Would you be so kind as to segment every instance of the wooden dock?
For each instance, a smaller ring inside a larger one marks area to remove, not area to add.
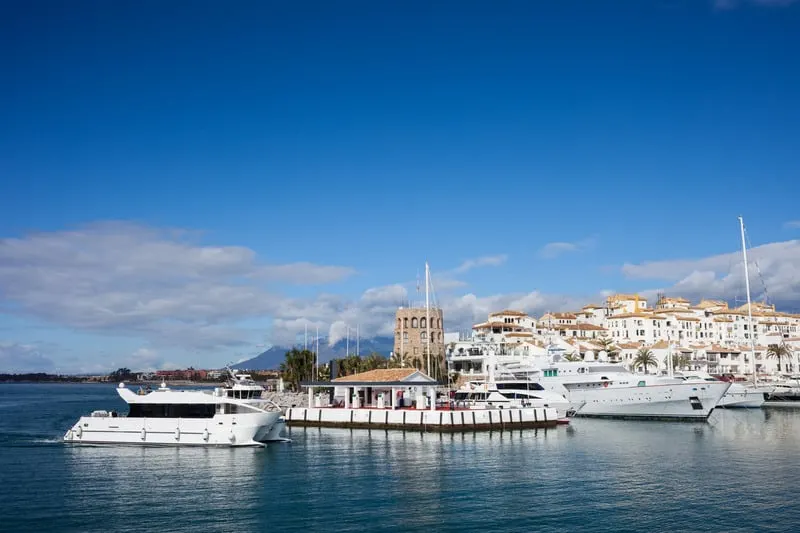
[[[541,407],[534,408],[437,410],[346,408],[321,408],[293,407],[286,410],[285,418],[288,426],[399,430],[406,431],[439,432],[463,432],[555,427],[559,422],[556,409]]]

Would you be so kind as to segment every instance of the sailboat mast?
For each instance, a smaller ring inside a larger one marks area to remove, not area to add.
[[[752,313],[750,289],[747,253],[743,217],[739,216],[741,234],[745,281],[747,298],[748,318],[748,326],[750,341],[753,376],[753,380],[754,384],[757,384],[757,379],[755,355],[755,332],[753,328]]]
[[[357,329],[356,334],[357,332],[356,347],[356,355],[360,357],[360,324],[357,324]]]
[[[349,339],[350,329],[348,325],[347,327],[347,331],[346,350],[346,357],[349,357]]]
[[[319,327],[317,324],[316,331],[316,337],[315,360],[315,380],[319,380],[319,371],[318,373],[319,367]]]
[[[427,363],[427,372],[430,377],[432,375],[431,370],[430,334],[430,315],[429,286],[429,279],[430,275],[428,262],[426,260],[425,267],[425,286],[426,308],[426,341]]]

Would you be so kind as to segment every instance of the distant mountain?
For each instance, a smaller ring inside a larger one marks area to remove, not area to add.
[[[284,360],[286,352],[290,350],[293,346],[273,346],[255,357],[231,366],[236,369],[259,370],[268,370],[277,369]],[[394,341],[392,337],[377,337],[369,339],[361,339],[359,343],[360,355],[364,356],[374,352],[388,357],[393,348]],[[346,339],[329,346],[327,340],[321,338],[319,359],[320,363],[327,362],[334,358],[344,358],[347,354],[347,343]],[[356,342],[351,338],[349,348],[352,355],[356,350]],[[313,351],[314,345],[309,342],[309,349]],[[293,347],[303,348],[302,344]]]

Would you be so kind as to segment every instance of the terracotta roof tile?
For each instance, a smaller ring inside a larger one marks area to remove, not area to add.
[[[333,382],[387,382],[400,381],[408,377],[418,371],[414,368],[395,368],[393,369],[377,369],[351,375],[340,377],[333,380]]]

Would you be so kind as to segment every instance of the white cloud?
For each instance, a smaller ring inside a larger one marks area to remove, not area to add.
[[[500,255],[484,256],[472,259],[467,259],[452,271],[453,273],[458,274],[465,273],[477,267],[492,266],[501,266],[507,261],[508,257],[505,253]]]
[[[595,240],[591,238],[573,242],[552,242],[545,245],[538,251],[541,258],[548,259],[554,259],[564,254],[583,251],[588,249],[595,245]]]
[[[206,349],[242,345],[250,332],[234,326],[237,321],[260,316],[279,316],[286,300],[285,296],[267,291],[264,284],[274,283],[321,284],[343,279],[354,272],[352,268],[305,263],[273,265],[260,262],[252,249],[235,246],[207,246],[193,243],[189,231],[163,230],[122,222],[104,222],[89,225],[75,230],[33,234],[22,238],[0,239],[0,296],[4,302],[0,310],[35,317],[57,325],[96,332],[140,336],[154,344]]]
[[[0,343],[0,372],[7,373],[50,372],[55,371],[55,365],[52,359],[42,354],[38,346],[30,344],[8,343]]]
[[[625,264],[622,268],[623,274],[630,278],[660,280],[670,284],[660,289],[692,299],[697,299],[705,297],[728,299],[745,296],[744,270],[741,253],[737,251],[703,258],[654,261],[649,261],[638,264]],[[768,298],[771,302],[790,307],[800,301],[800,239],[760,245],[748,251],[748,262],[752,297],[756,299]]]
[[[784,228],[791,229],[796,229],[800,228],[800,220],[794,220],[792,221],[788,221],[784,223]]]

